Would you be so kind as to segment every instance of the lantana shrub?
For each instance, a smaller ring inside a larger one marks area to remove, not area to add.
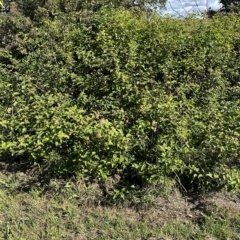
[[[0,48],[0,159],[5,161],[16,160],[52,167],[55,174],[59,176],[68,173],[80,176],[90,176],[100,181],[117,174],[122,180],[123,186],[144,186],[160,180],[177,178],[190,187],[196,186],[212,189],[221,188],[237,189],[240,183],[239,172],[240,149],[239,145],[240,133],[240,103],[239,60],[240,19],[238,15],[229,15],[202,20],[194,18],[182,20],[154,15],[141,14],[121,9],[103,9],[96,12],[72,11],[67,12],[55,11],[54,17],[49,15],[49,9],[39,7],[33,21],[23,15],[14,13],[10,16],[2,16],[0,29],[4,29]],[[10,31],[5,31],[11,22]]]

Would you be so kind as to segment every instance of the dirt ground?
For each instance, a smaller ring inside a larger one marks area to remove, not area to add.
[[[155,197],[154,204],[150,207],[137,209],[124,208],[124,214],[127,215],[139,220],[147,219],[152,222],[159,222],[159,223],[174,219],[189,222],[197,222],[204,215],[214,213],[227,212],[231,215],[240,216],[240,193],[219,192],[202,195],[182,194],[176,189],[172,191],[173,192],[165,197]],[[25,165],[13,164],[7,164],[0,161],[0,173],[3,175],[15,178],[24,178],[24,185],[27,181],[27,185],[42,185],[46,180],[46,182],[50,181],[51,176],[47,176],[38,172],[37,168],[29,168]],[[101,195],[99,187],[90,187],[93,192],[97,192]],[[117,215],[122,211],[115,213]],[[98,196],[93,196],[91,197],[95,198]]]
[[[175,219],[178,220],[184,220],[187,222],[194,222],[199,220],[197,219],[201,219],[204,214],[218,213],[223,212],[227,212],[233,216],[240,215],[240,195],[236,194],[226,193],[213,193],[203,196],[194,196],[196,197],[183,196],[179,193],[172,194],[165,198],[159,197],[161,198],[156,199],[156,207],[148,209],[142,213],[144,219],[144,215],[148,216],[152,221],[163,221]]]

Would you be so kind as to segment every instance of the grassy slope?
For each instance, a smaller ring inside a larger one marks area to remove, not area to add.
[[[173,192],[166,197],[156,197],[152,199],[151,204],[139,204],[143,208],[129,207],[129,204],[121,204],[104,206],[100,203],[103,199],[102,194],[97,184],[92,184],[87,187],[81,182],[75,183],[57,180],[51,180],[49,184],[42,183],[36,177],[35,172],[25,174],[23,171],[17,171],[11,172],[1,169],[0,180],[0,239],[26,239],[30,240],[43,239],[151,239],[240,239],[240,231],[239,196],[223,195],[199,197],[194,200],[181,196],[177,191]]]

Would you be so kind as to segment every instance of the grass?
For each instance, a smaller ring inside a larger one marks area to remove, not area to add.
[[[79,181],[74,183],[69,181],[64,181],[53,179],[47,184],[43,184],[37,181],[33,181],[28,175],[21,172],[14,173],[0,173],[0,239],[29,240],[45,239],[49,240],[58,239],[74,239],[78,240],[91,239],[147,239],[151,240],[156,239],[212,239],[240,239],[240,216],[239,212],[228,208],[216,208],[209,210],[190,209],[190,205],[183,206],[184,204],[183,197],[172,192],[166,197],[155,197],[156,204],[151,204],[147,207],[137,209],[126,204],[116,204],[103,206],[101,203],[103,198],[101,190],[97,184],[92,184],[87,187],[83,182]],[[191,214],[185,212],[188,207]],[[197,206],[193,204],[192,207]]]

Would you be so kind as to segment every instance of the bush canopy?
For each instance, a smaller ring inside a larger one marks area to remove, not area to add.
[[[35,10],[33,18],[23,15],[14,4],[13,12],[1,16],[0,30],[0,161],[25,161],[52,169],[55,175],[61,176],[67,173],[83,176],[89,176],[100,181],[117,174],[121,180],[116,187],[129,188],[177,178],[187,187],[214,189],[219,188],[238,189],[240,182],[239,172],[240,150],[239,144],[240,134],[240,88],[239,73],[240,51],[240,15],[213,16],[213,20],[191,18],[182,20],[124,9],[104,7],[95,12],[82,10],[54,11],[48,7],[39,7]]]

